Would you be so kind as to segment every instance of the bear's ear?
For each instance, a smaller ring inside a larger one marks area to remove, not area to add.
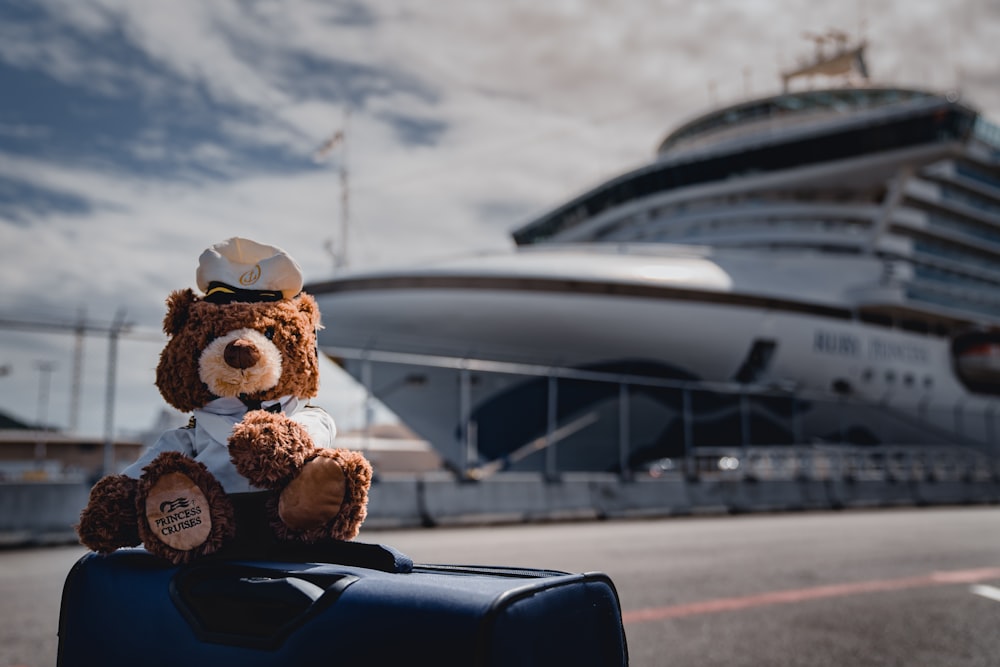
[[[307,316],[312,324],[314,330],[318,330],[322,328],[320,320],[320,312],[317,303],[311,295],[303,292],[297,297],[298,303],[298,308],[299,312]]]
[[[171,293],[167,300],[168,309],[163,321],[163,331],[169,336],[173,336],[180,332],[186,323],[188,318],[191,305],[198,300],[196,296],[192,290],[190,288],[183,290],[177,290]]]

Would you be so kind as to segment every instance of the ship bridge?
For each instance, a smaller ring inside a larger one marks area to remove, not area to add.
[[[716,145],[731,139],[783,131],[805,123],[812,124],[827,119],[837,119],[843,116],[890,106],[943,98],[930,92],[899,88],[839,88],[838,89],[812,90],[784,94],[750,101],[704,114],[672,131],[660,144],[656,152],[661,157]]]

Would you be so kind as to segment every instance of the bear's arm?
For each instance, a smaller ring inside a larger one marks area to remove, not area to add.
[[[186,427],[164,432],[153,445],[140,455],[138,459],[122,472],[126,476],[138,479],[141,475],[144,468],[163,452],[170,451],[176,451],[190,457],[194,457],[193,445],[195,429]]]
[[[301,424],[305,428],[312,438],[315,446],[323,448],[333,448],[337,429],[333,419],[324,409],[314,406],[306,406],[298,411],[292,416],[293,420]]]

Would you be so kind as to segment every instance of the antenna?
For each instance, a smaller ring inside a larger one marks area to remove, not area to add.
[[[959,45],[961,40],[960,35],[960,28],[958,24],[960,20],[965,24],[963,14],[959,12],[948,12],[947,16],[948,24],[948,36],[949,46],[948,51],[953,62],[954,74],[955,79],[954,84],[954,89],[957,94],[961,94],[964,84],[964,72],[960,56],[961,52]]]
[[[348,107],[344,115],[343,127],[342,154],[341,166],[339,171],[341,191],[341,240],[339,261],[336,269],[341,270],[347,267],[348,261],[349,204],[349,181],[348,158],[348,128],[350,117],[350,110]]]
[[[340,165],[338,170],[341,194],[341,223],[339,248],[335,246],[333,240],[329,238],[324,244],[324,248],[333,256],[334,271],[338,272],[348,265],[349,199],[348,144],[347,140],[350,115],[350,108],[345,109],[341,127],[313,152],[313,161],[322,164],[335,148],[340,147],[341,151]]]
[[[77,432],[79,426],[80,406],[80,400],[82,385],[84,350],[84,340],[86,333],[86,310],[81,307],[78,311],[78,317],[74,332],[75,337],[71,383],[69,425],[68,430],[72,433]]]
[[[837,45],[837,52],[842,53],[846,48],[848,36],[845,32],[834,29],[829,29],[827,32],[827,37]]]
[[[815,60],[818,61],[824,59],[824,46],[828,38],[827,36],[807,31],[803,31],[802,35],[805,39],[812,40],[815,44]]]

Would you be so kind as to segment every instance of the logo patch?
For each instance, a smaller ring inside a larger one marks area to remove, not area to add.
[[[150,529],[159,540],[168,546],[181,551],[186,551],[196,548],[206,541],[211,530],[211,522],[207,499],[201,489],[187,476],[178,472],[172,472],[164,475],[153,484],[146,499],[145,508],[146,518]]]
[[[190,501],[184,497],[176,498],[178,499],[161,502],[159,508],[161,513],[169,513],[179,509],[190,507]]]

